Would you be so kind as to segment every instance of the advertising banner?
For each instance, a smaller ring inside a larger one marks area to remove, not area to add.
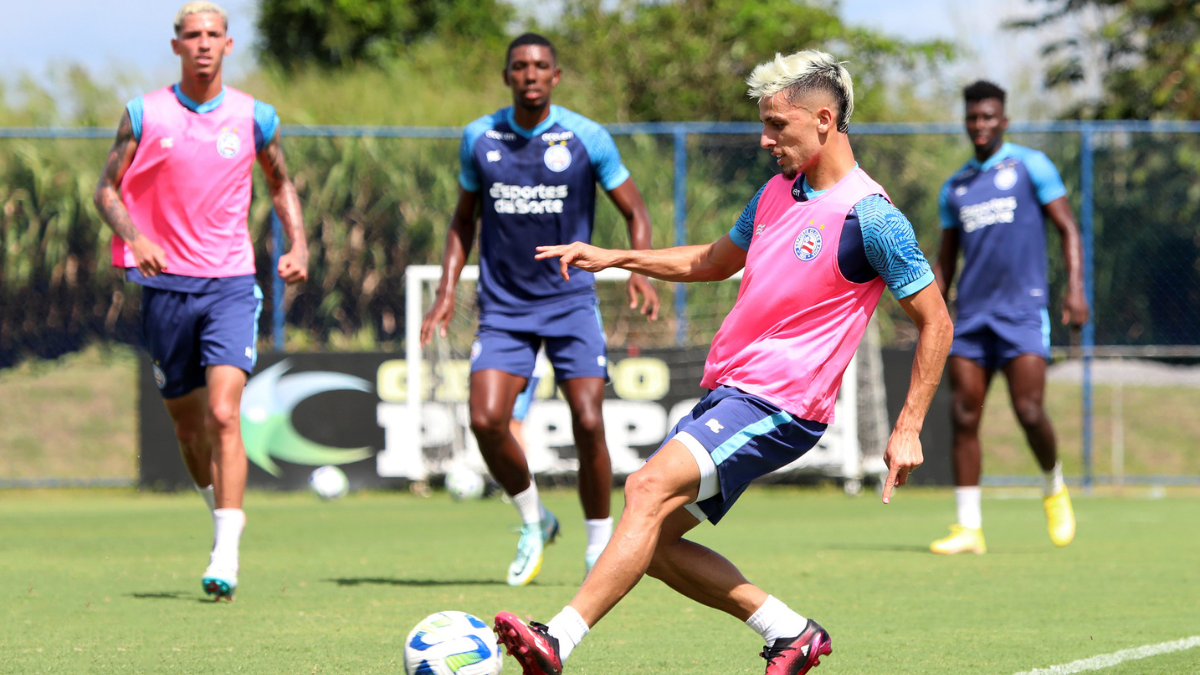
[[[355,488],[399,485],[414,477],[435,476],[460,463],[484,472],[485,468],[469,426],[467,404],[469,362],[447,361],[425,366],[424,382],[433,382],[431,398],[420,405],[420,428],[409,421],[406,362],[391,353],[301,353],[262,355],[244,393],[241,406],[242,431],[250,466],[248,485],[256,488],[303,489],[314,466],[340,465]],[[610,377],[604,406],[605,432],[615,474],[635,471],[662,442],[670,429],[704,394],[699,384],[707,349],[610,350]],[[162,403],[148,360],[143,361],[140,378],[141,486],[155,489],[183,489],[193,485],[181,461],[170,420]],[[568,474],[577,468],[569,408],[558,392],[551,374],[541,381],[524,426],[525,447],[531,470],[540,475]],[[819,446],[785,469],[841,476],[860,469],[853,408],[845,410],[840,396],[836,421]],[[888,400],[904,401],[912,353],[889,359],[885,352],[886,380],[903,380],[901,391],[888,390]],[[928,432],[936,416],[948,421],[948,410],[933,409]],[[420,444],[420,454],[414,452],[416,438]]]

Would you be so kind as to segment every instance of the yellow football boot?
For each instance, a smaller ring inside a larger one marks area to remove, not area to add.
[[[981,528],[970,528],[955,524],[950,527],[951,535],[932,543],[930,549],[934,554],[949,555],[970,551],[979,554],[986,553],[986,546]]]
[[[1075,532],[1075,520],[1069,496],[1065,486],[1055,494],[1044,499],[1044,504],[1047,517],[1049,537],[1056,546],[1061,547],[1068,545],[1073,539]]]

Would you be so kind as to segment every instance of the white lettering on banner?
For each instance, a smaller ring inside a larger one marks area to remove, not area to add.
[[[1014,219],[1014,213],[1017,207],[1017,199],[1013,197],[1002,197],[977,204],[960,207],[959,217],[964,233],[969,233],[994,224],[1005,223],[1012,223]]]
[[[453,464],[463,464],[481,472],[487,471],[471,429],[467,401],[469,390],[469,360],[457,359],[437,363],[438,385],[433,399],[422,402],[419,426],[410,420],[406,399],[407,362],[389,359],[378,366],[375,388],[383,402],[377,404],[377,422],[384,431],[384,447],[376,456],[376,470],[381,477],[399,477],[421,481]],[[680,399],[668,408],[661,400],[670,392],[670,365],[661,358],[641,357],[617,360],[609,366],[615,392],[623,398],[603,401],[605,433],[614,472],[628,475],[645,464],[638,450],[660,445],[669,431],[695,407],[699,398]],[[542,378],[535,401],[525,422],[525,448],[530,469],[535,473],[560,473],[578,470],[578,460],[559,450],[575,445],[568,403],[555,396],[554,376],[549,372]],[[834,470],[846,461],[846,452],[858,453],[855,409],[845,409],[842,395],[836,405],[837,423],[830,426],[816,447],[781,470],[811,469]],[[433,381],[429,362],[423,364],[426,382]]]

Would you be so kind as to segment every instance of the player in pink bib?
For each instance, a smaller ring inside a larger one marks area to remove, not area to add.
[[[852,82],[845,68],[827,53],[804,51],[760,65],[749,78],[751,96],[758,99],[763,128],[761,142],[783,170],[755,195],[730,233],[712,244],[643,251],[612,251],[581,244],[539,247],[538,259],[558,257],[564,278],[572,266],[592,272],[615,266],[671,282],[722,280],[745,268],[737,300],[714,339],[701,384],[712,391],[680,422],[657,453],[625,482],[625,510],[613,537],[573,600],[547,624],[525,624],[507,611],[496,616],[496,630],[529,675],[558,675],[570,653],[589,631],[647,572],[693,600],[738,617],[763,638],[767,675],[803,675],[832,650],[829,633],[746,580],[730,561],[682,536],[704,520],[719,521],[752,480],[789,463],[813,447],[831,421],[840,381],[886,285],[921,331],[909,392],[884,456],[890,471],[883,488],[883,503],[922,460],[919,432],[951,346],[952,325],[928,263],[917,246],[911,225],[891,203],[883,189],[856,165],[847,133],[853,106]]]
[[[298,197],[286,171],[278,132],[279,120],[273,108],[222,84],[221,61],[233,50],[225,11],[209,1],[187,2],[176,15],[172,48],[181,57],[182,75],[179,83],[133,99],[127,106],[95,194],[96,207],[113,230],[113,266],[123,268],[127,279],[142,286],[143,331],[157,382],[174,425],[186,467],[213,514],[214,542],[201,586],[216,599],[231,598],[237,584],[239,541],[245,521],[242,502],[248,466],[240,430],[240,397],[256,358],[257,323],[263,297],[255,281],[255,259],[247,227],[254,159],[262,165],[275,208],[291,240],[291,250],[280,258],[278,272],[288,284],[306,280],[308,254]]]

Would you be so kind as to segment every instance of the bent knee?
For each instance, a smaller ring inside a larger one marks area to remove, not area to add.
[[[1014,412],[1020,424],[1024,427],[1034,427],[1040,425],[1046,417],[1044,408],[1039,401],[1034,400],[1032,401],[1022,401],[1014,403]]]
[[[220,432],[235,430],[240,428],[240,411],[237,406],[229,403],[221,402],[213,405],[210,409],[208,415],[209,422],[215,431]]]

